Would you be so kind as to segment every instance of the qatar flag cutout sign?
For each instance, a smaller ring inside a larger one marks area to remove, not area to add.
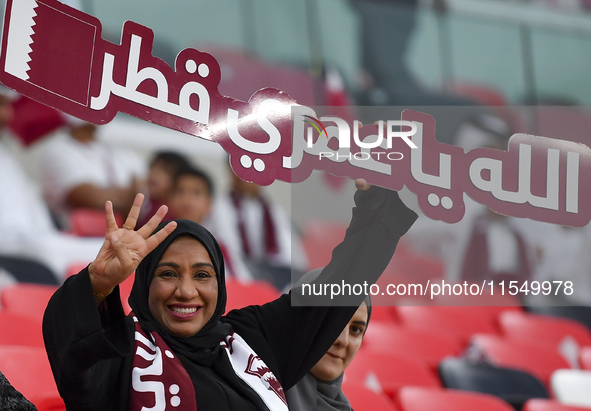
[[[174,69],[151,53],[154,34],[150,29],[132,22],[125,22],[119,46],[101,38],[102,27],[98,19],[54,0],[7,0],[0,60],[0,82],[24,95],[81,119],[97,124],[109,123],[119,111],[191,135],[219,143],[229,155],[232,168],[240,178],[266,186],[277,180],[296,183],[303,181],[315,170],[324,170],[336,175],[365,179],[374,184],[396,190],[406,186],[417,195],[421,209],[427,217],[449,223],[461,221],[465,211],[463,193],[499,213],[558,224],[582,227],[591,221],[591,185],[582,181],[582,176],[591,175],[591,150],[583,144],[518,133],[511,137],[507,151],[479,147],[466,153],[461,148],[441,143],[435,139],[435,121],[431,115],[405,109],[400,120],[391,119],[359,128],[356,121],[351,123],[333,115],[318,116],[312,108],[300,105],[286,93],[270,88],[259,90],[246,102],[221,95],[218,90],[221,77],[220,65],[212,55],[193,49],[182,50],[177,56]]]

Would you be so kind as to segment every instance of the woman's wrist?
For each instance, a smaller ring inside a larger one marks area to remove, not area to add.
[[[108,285],[101,284],[101,282],[96,274],[93,264],[94,262],[88,266],[89,275],[94,296],[97,303],[101,303],[107,296],[111,294],[114,289],[115,288]]]

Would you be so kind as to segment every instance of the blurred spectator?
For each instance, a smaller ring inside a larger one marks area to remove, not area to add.
[[[305,411],[309,410],[328,411],[338,411],[351,410],[351,406],[342,389],[345,371],[355,357],[360,348],[371,317],[372,306],[369,294],[359,307],[341,333],[324,355],[304,377],[285,393],[290,411]],[[300,279],[298,284],[305,283],[312,283],[318,276],[323,269],[316,269],[307,273]]]
[[[16,159],[0,137],[0,234],[0,254],[28,258],[43,263],[51,269],[56,277],[56,281],[62,280],[69,265],[74,263],[89,262],[93,260],[104,241],[96,239],[81,239],[61,233],[54,227],[48,208],[39,194],[20,163]],[[12,115],[10,96],[12,92],[2,87],[0,91],[0,131],[9,122]]]
[[[547,300],[552,299],[554,304],[572,304],[591,305],[591,252],[591,225],[578,228],[539,222],[527,219],[519,219],[516,226],[536,251],[537,263],[535,269],[535,279],[539,281],[571,281],[574,285],[572,294],[563,293],[565,288],[553,289],[551,295],[543,298]]]
[[[255,279],[267,281],[275,285],[278,289],[282,289],[290,283],[292,272],[298,277],[306,271],[307,261],[303,247],[298,236],[293,228],[289,217],[279,204],[265,197],[260,186],[253,183],[243,181],[231,171],[231,190],[227,193],[217,197],[212,214],[212,226],[217,238],[223,242],[233,254],[240,255],[245,262]]]
[[[210,215],[214,192],[214,188],[212,180],[207,173],[198,168],[187,165],[177,172],[170,201],[170,211],[168,217],[186,219],[199,223],[209,229],[216,237],[224,255],[227,278],[235,278],[240,281],[250,281],[252,277],[242,259],[240,254],[235,252],[226,247],[223,240],[218,237],[218,233],[212,229],[210,221]]]
[[[191,163],[184,156],[178,153],[170,151],[162,151],[155,153],[150,163],[147,181],[147,197],[140,217],[139,226],[145,224],[150,217],[153,216],[160,206],[165,204],[170,206],[170,199],[172,195],[174,182],[177,174],[181,169],[189,167]]]
[[[462,148],[466,152],[476,148],[485,147],[506,151],[508,148],[508,143],[512,133],[510,126],[506,121],[495,115],[488,113],[479,113],[465,120],[460,126],[456,132],[454,145]]]
[[[43,140],[43,138],[66,124],[66,120],[63,114],[57,110],[27,97],[21,95],[12,103],[14,115],[8,126],[10,130],[23,146],[28,149],[34,147],[36,143]]]
[[[508,287],[509,281],[518,281],[520,285],[525,281],[532,279],[533,269],[533,256],[522,234],[514,227],[513,218],[501,215],[489,210],[476,219],[465,255],[461,278],[470,282],[480,282],[484,280],[494,280],[496,284],[504,280]]]
[[[590,4],[585,0],[531,0],[531,3],[536,4],[541,4],[541,5],[566,11],[577,12],[583,11]]]
[[[178,171],[174,183],[172,195],[170,201],[171,215],[175,218],[180,218],[192,220],[207,227],[214,193],[213,183],[210,177],[205,172],[198,168],[190,166],[186,166]]]
[[[465,214],[461,220],[454,224],[449,224],[424,218],[418,220],[408,233],[407,239],[415,250],[421,253],[431,254],[445,262],[446,272],[446,278],[451,281],[459,281],[462,275],[462,271],[475,222],[481,216],[486,214],[487,207],[464,195]],[[478,113],[462,122],[453,135],[455,145],[461,147],[466,152],[479,147],[492,147],[506,151],[511,131],[508,124],[495,115]]]
[[[110,145],[98,139],[96,134],[97,126],[69,116],[69,125],[48,138],[43,144],[40,156],[41,182],[45,199],[56,216],[62,227],[67,227],[69,211],[74,208],[91,208],[103,210],[106,200],[112,201],[115,211],[125,215],[131,206],[136,194],[145,190],[144,178],[146,173],[145,163],[134,151]]]
[[[353,5],[358,13],[361,25],[362,57],[362,63],[366,76],[362,86],[365,90],[361,103],[370,105],[441,106],[448,105],[459,106],[474,105],[473,101],[458,96],[441,94],[424,88],[410,71],[406,63],[406,54],[417,23],[418,0],[352,0]],[[446,6],[444,0],[433,0],[432,5],[436,12],[441,13],[445,12]]]
[[[371,312],[371,307],[367,305],[368,297],[361,305],[338,337],[327,352],[301,380],[286,392],[286,398],[291,411],[306,411],[310,410],[333,411],[351,410],[351,405],[342,388],[344,373],[358,352],[368,325]]]
[[[473,221],[470,236],[464,254],[461,272],[461,279],[476,282],[484,280],[507,281],[519,281],[519,283],[532,279],[535,260],[532,249],[515,225],[519,219],[498,214],[483,206],[482,211]],[[507,150],[509,139],[512,133],[507,123],[494,115],[478,115],[465,122],[458,130],[456,137],[456,143],[466,151],[479,147],[486,147],[501,150]]]

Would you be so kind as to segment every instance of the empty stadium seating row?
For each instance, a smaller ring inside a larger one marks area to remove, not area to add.
[[[401,389],[395,401],[391,401],[381,393],[355,385],[344,384],[343,389],[351,403],[353,409],[357,411],[427,411],[512,411],[516,410],[504,401],[492,395],[455,390],[437,388],[415,387],[405,387]],[[554,400],[542,399],[530,399],[522,406],[521,411],[587,411],[591,408],[563,404]]]

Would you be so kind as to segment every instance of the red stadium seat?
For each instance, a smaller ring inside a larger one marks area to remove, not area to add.
[[[428,280],[442,277],[444,272],[444,265],[441,260],[430,255],[417,253],[412,248],[403,238],[398,244],[395,253],[378,282],[383,284],[379,287],[383,290],[390,284],[407,284],[421,284],[426,285]],[[407,300],[423,299],[424,296],[411,294],[404,297],[394,297],[400,305],[405,305]],[[393,299],[392,295],[387,297],[390,305]],[[430,304],[431,300],[427,300],[422,304]],[[379,301],[379,296],[376,297]]]
[[[507,101],[501,90],[488,85],[464,83],[456,80],[452,84],[446,85],[446,89],[456,94],[471,98],[481,104],[488,106],[507,106]]]
[[[344,239],[348,224],[334,221],[314,220],[306,222],[302,230],[302,242],[309,261],[309,268],[312,269],[324,267],[328,264],[331,258],[333,249]],[[402,239],[397,246],[395,254],[389,266],[392,270],[396,265],[406,265],[405,261],[410,260],[417,261],[408,246]]]
[[[399,392],[398,401],[402,411],[472,411],[476,410],[481,411],[515,411],[509,404],[498,398],[487,394],[475,393],[445,389],[437,389],[418,387],[405,387]]]
[[[226,312],[250,305],[261,305],[276,299],[282,294],[270,284],[262,281],[255,281],[248,283],[242,283],[234,280],[226,281],[227,297]]]
[[[104,210],[81,208],[76,208],[71,211],[69,215],[69,224],[71,233],[77,236],[84,237],[104,237],[106,233],[106,222]],[[123,223],[123,219],[120,214],[115,213],[116,221],[120,227]]]
[[[129,304],[128,299],[132,289],[135,275],[133,272],[124,282],[119,285],[120,297],[124,311],[127,315],[132,310]],[[88,266],[88,263],[84,263],[80,264],[73,264],[68,268],[67,278],[73,275],[75,275]]]
[[[42,332],[41,321],[33,319],[29,317],[4,311],[0,311],[0,346],[17,345],[33,347],[44,347]]]
[[[398,270],[389,265],[383,273],[376,283],[379,287],[379,293],[371,296],[373,306],[386,306],[390,308],[390,315],[394,317],[397,323],[399,321],[396,306],[413,305],[417,305],[424,306],[433,304],[428,294],[424,295],[427,285],[428,279],[419,279],[411,273]]]
[[[591,370],[591,346],[587,346],[582,348],[579,353],[579,364],[582,369],[587,370]]]
[[[470,312],[471,307],[465,307],[464,313],[462,312],[445,307],[419,306],[402,306],[397,308],[398,316],[402,324],[410,328],[418,329],[439,334],[443,334],[455,339],[460,345],[465,346],[472,335],[477,333],[488,334],[496,334],[497,330],[493,323],[488,319],[479,316]]]
[[[9,127],[25,146],[28,146],[43,138],[66,123],[64,116],[57,110],[24,96],[19,96],[16,100],[12,102],[13,114]]]
[[[498,319],[504,335],[508,338],[521,341],[547,345],[551,348],[557,348],[568,337],[574,339],[579,346],[591,345],[591,332],[584,326],[576,321],[563,318],[552,317],[522,312],[503,312]]]
[[[69,278],[69,277],[77,274],[85,268],[90,264],[90,260],[89,262],[72,263],[67,269],[66,276],[65,278]]]
[[[344,239],[346,230],[348,225],[344,223],[317,220],[313,220],[306,223],[302,231],[302,243],[308,259],[308,264],[310,269],[325,267],[330,261],[334,247],[340,243]]]
[[[506,311],[523,311],[520,300],[513,296],[507,295],[503,295],[499,292],[491,294],[484,291],[482,295],[462,295],[458,296],[452,295],[438,296],[433,299],[436,306],[446,306],[453,310],[468,312],[473,315],[477,315],[490,321],[498,328],[498,318],[500,314]]]
[[[382,393],[377,393],[365,387],[354,384],[343,383],[343,392],[351,404],[352,409],[356,411],[398,411],[398,410],[392,401],[388,397],[388,396]]]
[[[570,319],[578,322],[585,326],[591,331],[591,306],[557,306],[536,305],[532,306],[528,306],[526,311],[547,316]]]
[[[387,325],[396,325],[398,322],[396,316],[396,312],[395,308],[387,306],[377,306],[373,305],[371,311],[371,320],[372,326],[375,324],[380,324],[384,323]],[[372,297],[372,303],[375,301]]]
[[[430,279],[438,279],[442,278],[445,271],[444,264],[440,259],[427,255],[417,254],[409,250],[408,252],[399,252],[397,251],[385,271],[387,272],[392,271],[410,276],[414,280],[410,283],[423,283]]]
[[[120,293],[120,297],[124,311],[127,314],[132,311],[128,301],[133,285],[135,276],[135,272],[123,282],[119,285]]]
[[[33,319],[40,322],[42,321],[43,315],[50,298],[54,294],[58,287],[56,286],[22,283],[15,283],[15,284],[5,287],[0,292],[0,304],[5,312],[19,314]]]
[[[125,314],[129,314],[131,312],[131,308],[128,301],[133,285],[135,274],[136,273],[132,273],[124,282],[119,285],[120,297]],[[88,263],[82,263],[80,264],[72,264],[68,269],[67,278],[78,273],[88,266]]]
[[[359,351],[354,360],[349,366],[346,372],[346,380],[359,385],[368,387],[379,386],[389,397],[393,399],[398,391],[404,386],[413,386],[440,387],[441,383],[428,367],[420,362],[403,356],[390,353],[374,353],[367,351]]]
[[[373,323],[373,317],[372,322],[368,328],[364,337],[362,349],[377,353],[384,352],[388,353],[395,352],[402,353],[407,357],[422,361],[434,370],[436,370],[439,363],[445,356],[454,356],[459,354],[461,349],[460,345],[454,340],[442,335],[426,331],[379,323]]]
[[[536,399],[532,399],[527,401],[521,411],[589,411],[589,408],[585,407],[581,407],[563,404],[559,402],[552,400]]]
[[[475,348],[483,353],[485,357],[495,365],[523,370],[532,374],[538,378],[548,387],[552,373],[558,369],[570,368],[569,363],[557,352],[544,346],[530,344],[519,341],[508,340],[498,336],[486,335],[477,335],[472,338],[472,343]]]
[[[37,407],[38,411],[57,411],[66,410],[63,401],[60,397],[55,383],[46,353],[44,348],[8,346],[0,346],[0,369],[14,388],[20,392]]]

